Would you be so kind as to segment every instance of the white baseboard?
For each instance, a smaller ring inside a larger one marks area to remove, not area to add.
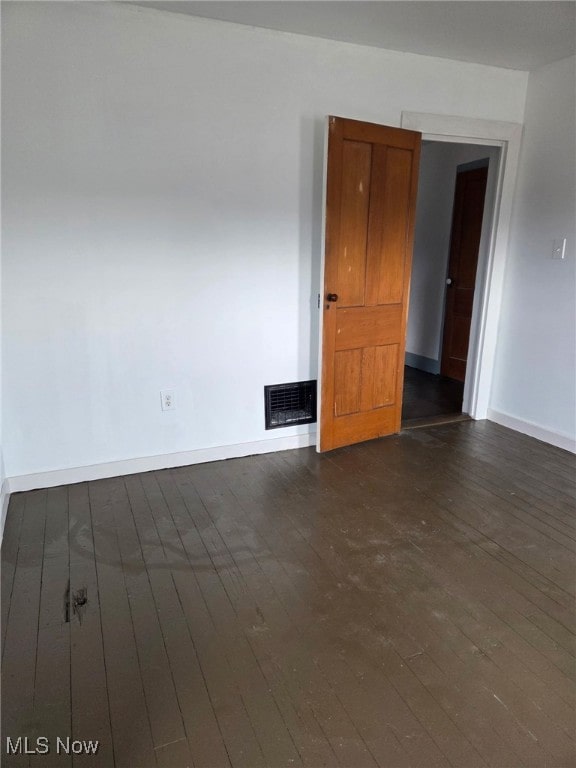
[[[5,479],[0,489],[0,546],[3,539],[3,535],[6,519],[9,501],[10,494],[8,490],[8,481]]]
[[[27,491],[39,488],[45,488],[143,472],[158,470],[252,455],[306,447],[316,444],[316,433],[305,434],[246,443],[228,445],[169,454],[116,461],[93,465],[63,469],[10,477],[7,481],[9,493]]]
[[[509,414],[489,408],[487,414],[487,419],[499,424],[547,443],[571,452],[576,454],[576,440],[568,434],[555,432],[535,423],[512,416]]]

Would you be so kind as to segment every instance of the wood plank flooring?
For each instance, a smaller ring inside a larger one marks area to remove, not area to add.
[[[488,422],[469,421],[420,429],[321,455],[305,449],[17,494],[11,498],[2,550],[2,765],[203,768],[349,767],[568,768],[575,765],[574,569],[576,544],[574,456]],[[97,754],[57,754],[57,738],[99,741]],[[6,754],[21,735],[34,750],[38,736],[49,738],[49,754]]]
[[[404,428],[417,425],[422,420],[447,416],[462,414],[463,392],[464,386],[462,382],[442,376],[429,373],[409,366],[405,366],[402,411],[402,424]]]

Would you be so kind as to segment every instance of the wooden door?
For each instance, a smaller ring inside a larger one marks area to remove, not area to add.
[[[407,313],[421,133],[334,117],[329,117],[326,213],[326,233],[323,306],[321,404],[319,450],[323,451],[400,431]]]
[[[488,167],[483,167],[457,173],[453,213],[446,297],[441,369],[442,375],[461,381],[465,379],[476,274],[481,234]]]

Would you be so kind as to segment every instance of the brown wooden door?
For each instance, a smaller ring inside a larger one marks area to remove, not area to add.
[[[321,407],[319,450],[327,450],[400,431],[407,312],[421,134],[415,132],[333,117],[329,117],[329,126],[326,211],[326,233],[323,310]]]
[[[482,225],[487,176],[487,167],[483,167],[457,173],[452,223],[450,253],[446,297],[441,369],[442,375],[461,381],[465,379],[478,257]]]

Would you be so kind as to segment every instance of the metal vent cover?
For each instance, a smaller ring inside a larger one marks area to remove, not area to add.
[[[317,386],[316,380],[274,385],[268,385],[264,387],[265,403],[265,427],[269,429],[316,422]]]

